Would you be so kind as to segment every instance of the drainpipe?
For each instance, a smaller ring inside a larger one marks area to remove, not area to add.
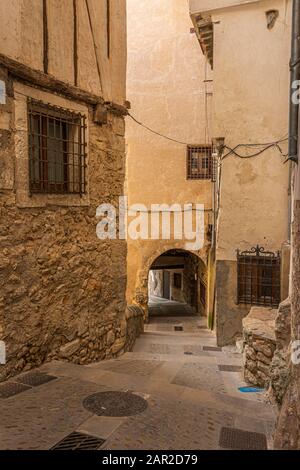
[[[293,102],[293,95],[298,88],[299,90],[298,83],[295,90],[296,81],[300,79],[300,0],[293,0],[292,21],[292,38],[291,55],[290,68],[291,72],[290,95],[289,129],[289,149],[288,158],[290,162],[289,175],[289,239],[291,236],[292,210],[292,185],[293,163],[294,162],[298,163],[298,139],[299,117],[299,102]]]

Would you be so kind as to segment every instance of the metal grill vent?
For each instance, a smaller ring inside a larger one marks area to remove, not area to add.
[[[220,447],[225,449],[242,450],[267,450],[267,440],[265,435],[258,433],[250,432],[238,429],[225,427],[221,429],[219,445]]]
[[[5,383],[0,385],[0,398],[4,399],[12,397],[29,389],[30,389],[30,387],[19,383],[9,382]]]
[[[97,450],[104,444],[105,440],[89,435],[76,432],[73,432],[58,443],[52,448],[49,450],[60,451],[73,451],[86,450],[90,451]]]
[[[181,326],[174,326],[174,330],[180,332],[178,331],[182,332],[183,331],[183,327]]]
[[[46,373],[36,372],[32,372],[17,378],[17,382],[27,385],[32,386],[38,386],[44,384],[45,384],[56,379],[57,379],[57,377],[45,374]]]

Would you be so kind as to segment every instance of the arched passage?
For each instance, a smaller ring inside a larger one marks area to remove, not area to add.
[[[206,315],[206,290],[207,278],[206,267],[202,260],[194,253],[181,249],[173,249],[165,252],[156,258],[152,263],[149,270],[148,283],[148,309],[149,317],[153,316],[184,315]]]

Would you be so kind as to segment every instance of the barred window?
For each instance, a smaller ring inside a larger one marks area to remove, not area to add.
[[[187,151],[187,180],[194,180],[199,179],[201,180],[212,179],[212,170],[213,166],[212,161],[212,146],[206,145],[198,146],[188,146]]]
[[[86,190],[86,119],[85,115],[77,113],[55,106],[50,105],[29,98],[28,103],[29,160],[29,175],[30,193],[73,194],[84,194]]]
[[[267,252],[261,247],[257,246],[249,251],[239,252],[237,256],[238,264],[238,304],[248,304],[262,306],[278,307],[280,300],[280,294],[281,282],[280,278],[281,266],[281,260],[280,253]]]

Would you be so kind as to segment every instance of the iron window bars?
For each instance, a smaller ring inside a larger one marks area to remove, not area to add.
[[[207,290],[207,288],[203,281],[201,279],[200,284],[200,299],[203,306],[206,306]]]
[[[213,169],[212,146],[210,145],[202,145],[198,146],[187,146],[187,180],[211,180],[213,175]]]
[[[270,306],[276,308],[280,304],[281,272],[281,259],[280,252],[276,253],[265,251],[263,247],[258,246],[253,248],[249,251],[237,252],[238,287],[237,292],[237,304],[248,304],[262,306]]]
[[[86,116],[66,109],[51,105],[32,99],[28,99],[28,131],[29,153],[29,178],[30,194],[34,193],[57,194],[76,194],[83,195],[86,191],[86,150],[87,146],[86,141]]]

